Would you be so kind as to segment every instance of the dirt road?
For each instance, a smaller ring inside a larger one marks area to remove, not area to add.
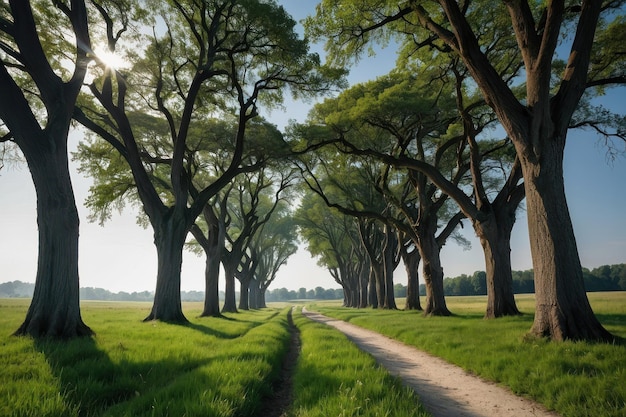
[[[418,394],[426,409],[436,417],[529,417],[533,416],[552,417],[559,415],[548,411],[543,406],[532,401],[515,395],[507,389],[469,374],[461,368],[409,346],[380,334],[343,321],[327,317],[307,310],[303,308],[303,314],[312,320],[332,326],[342,332],[362,350],[370,354],[393,375],[398,377]]]

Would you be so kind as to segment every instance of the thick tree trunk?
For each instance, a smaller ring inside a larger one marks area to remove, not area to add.
[[[261,289],[259,292],[259,307],[257,308],[267,308],[266,301],[265,302],[266,287],[265,289]]]
[[[395,257],[395,253],[397,249],[397,240],[390,226],[385,226],[386,242],[384,247],[383,262],[385,293],[385,300],[383,308],[390,309],[397,309],[395,301],[393,274],[396,266]]]
[[[514,297],[510,253],[510,239],[513,223],[494,215],[490,216],[488,220],[480,222],[474,222],[474,228],[483,248],[486,269],[487,303],[485,318],[494,318],[519,314]]]
[[[563,160],[564,140],[546,140],[542,149],[542,156],[538,162],[532,159],[520,157],[524,174],[528,222],[535,281],[536,305],[534,322],[530,332],[532,335],[549,337],[555,340],[612,340],[613,336],[602,326],[593,313],[585,291],[581,264],[565,195],[563,172]]]
[[[67,150],[63,145],[48,151],[42,145],[35,150],[22,148],[27,159],[35,187],[37,199],[37,214],[39,245],[38,250],[38,264],[34,294],[24,322],[16,331],[14,335],[29,335],[37,338],[46,337],[65,339],[81,336],[89,336],[93,334],[92,330],[83,323],[80,312],[79,295],[78,252],[79,220],[68,167]],[[47,137],[40,137],[40,143],[44,144],[49,143]],[[57,140],[57,144],[66,142]]]
[[[374,261],[371,261],[371,267],[373,270],[374,279],[375,283],[376,295],[377,304],[373,308],[386,308],[385,304],[387,300],[386,295],[385,272],[382,263],[378,263]]]
[[[242,277],[239,279],[240,283],[240,289],[239,310],[249,310],[250,308],[249,298],[250,278],[246,277]]]
[[[373,308],[378,308],[378,298],[376,288],[376,280],[375,276],[374,271],[370,263],[370,269],[368,273],[368,301],[369,305]]]
[[[207,252],[206,255],[205,278],[205,292],[204,307],[201,316],[204,317],[215,317],[220,315],[219,294],[219,273],[220,257],[212,252]]]
[[[452,314],[448,309],[445,301],[443,281],[444,276],[440,258],[440,248],[436,241],[435,236],[431,233],[420,233],[420,242],[419,247],[420,255],[422,260],[423,276],[426,288],[426,305],[424,308],[424,315],[444,316],[448,316]]]
[[[419,295],[419,278],[418,269],[421,258],[417,249],[415,249],[411,252],[403,251],[403,260],[407,276],[407,293],[405,310],[422,310]]]
[[[251,279],[249,287],[249,307],[252,309],[259,309],[261,304],[260,301],[260,292],[259,281],[256,279]]]
[[[182,311],[182,306],[180,294],[181,280],[182,252],[188,229],[185,220],[184,214],[171,207],[159,225],[155,225],[155,242],[158,260],[157,281],[153,306],[150,314],[143,321],[158,320],[177,323],[184,323],[188,321]]]
[[[219,279],[221,259],[224,246],[224,228],[212,208],[207,206],[203,211],[203,214],[208,227],[207,237],[203,235],[202,230],[196,227],[192,228],[196,240],[201,244],[205,252],[206,259],[205,270],[205,296],[202,317],[215,317],[220,316],[219,293]]]
[[[359,271],[359,285],[358,304],[357,308],[363,308],[367,307],[368,303],[368,284],[370,272],[369,263],[363,266]]]
[[[229,262],[223,263],[224,267],[225,275],[225,299],[224,304],[222,308],[222,312],[234,313],[238,312],[236,307],[235,280],[235,275],[234,268],[229,265]]]

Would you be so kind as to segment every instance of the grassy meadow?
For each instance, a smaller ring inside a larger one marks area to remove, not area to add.
[[[25,316],[29,300],[0,299],[0,416],[30,416],[34,417],[61,416],[209,416],[240,417],[257,415],[263,404],[271,400],[272,388],[279,375],[290,340],[288,313],[291,307],[281,307],[226,315],[222,318],[198,318],[202,308],[199,303],[186,303],[183,308],[191,324],[179,325],[141,321],[150,311],[150,303],[82,302],[83,319],[96,333],[96,337],[63,342],[10,336]],[[372,358],[362,353],[337,331],[308,321],[296,310],[292,315],[301,333],[302,351],[294,375],[293,407],[289,412],[289,416],[427,416],[418,403],[416,396],[375,365]]]
[[[509,387],[515,393],[532,398],[564,416],[626,416],[626,315],[626,292],[589,293],[589,298],[596,315],[607,329],[623,340],[614,344],[575,342],[554,343],[525,337],[533,322],[534,298],[531,294],[515,296],[523,316],[488,320],[483,319],[486,297],[447,297],[448,306],[455,316],[449,317],[424,317],[420,312],[341,308],[338,303],[317,303],[306,308],[374,330],[452,362],[475,374]]]
[[[186,303],[183,308],[191,323],[180,325],[141,321],[150,311],[151,303],[82,302],[83,319],[96,333],[96,337],[63,342],[10,336],[25,316],[29,300],[0,299],[0,416],[203,416],[236,417],[255,416],[269,402],[290,342],[289,304],[276,304],[267,309],[226,315],[222,318],[199,318],[201,303]],[[448,306],[455,315],[451,317],[424,317],[420,312],[341,308],[339,302],[308,303],[307,308],[372,329],[441,357],[487,379],[509,387],[516,393],[535,399],[565,416],[625,416],[626,403],[626,292],[588,294],[599,318],[609,331],[622,338],[619,344],[602,344],[575,342],[555,343],[524,337],[531,326],[534,300],[530,294],[516,297],[523,316],[491,320],[483,320],[485,297],[448,297]],[[339,332],[302,316],[299,307],[293,310],[293,321],[300,334],[301,350],[293,376],[293,395],[287,417],[336,416],[427,416],[415,395],[378,367],[370,356],[361,352]]]

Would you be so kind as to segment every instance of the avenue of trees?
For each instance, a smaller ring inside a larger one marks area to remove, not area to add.
[[[563,153],[569,127],[589,125],[607,137],[624,138],[623,117],[608,117],[602,112],[576,112],[591,95],[608,86],[626,83],[621,47],[626,23],[620,13],[623,1],[586,1],[573,3],[557,1],[541,4],[524,1],[506,1],[496,6],[493,2],[443,0],[428,2],[409,1],[401,3],[379,0],[357,2],[352,0],[334,1],[326,0],[317,5],[317,14],[308,19],[307,27],[314,40],[325,40],[330,62],[343,64],[355,60],[374,42],[386,43],[392,38],[400,43],[403,55],[398,63],[417,63],[415,74],[422,74],[432,61],[424,58],[424,50],[436,59],[449,62],[448,69],[456,78],[456,95],[464,145],[469,149],[469,162],[474,188],[470,195],[479,211],[474,217],[471,206],[453,186],[457,186],[452,177],[441,177],[441,171],[432,172],[433,160],[427,166],[415,163],[409,144],[421,150],[420,137],[416,135],[417,142],[406,143],[393,131],[398,143],[394,155],[344,140],[346,129],[340,126],[334,140],[348,152],[373,155],[396,168],[405,167],[425,175],[443,192],[455,198],[462,212],[471,220],[485,250],[487,269],[497,271],[495,250],[503,247],[490,243],[506,241],[507,223],[512,224],[510,209],[496,209],[498,196],[487,205],[485,190],[475,173],[480,172],[481,153],[472,150],[477,144],[477,117],[468,99],[476,93],[494,115],[514,149],[516,158],[505,186],[512,194],[520,179],[514,171],[521,170],[535,277],[536,308],[532,334],[558,340],[569,339],[611,340],[611,336],[596,319],[586,297],[582,269],[566,201],[563,180]],[[488,280],[488,289],[496,304],[510,304],[510,282],[499,288]],[[426,276],[440,266],[423,258]],[[449,174],[458,174],[463,166],[458,164]],[[467,84],[458,81],[465,76],[472,80]],[[435,158],[441,154],[437,150],[429,154]],[[512,305],[503,311],[515,313]],[[487,308],[487,317],[492,307],[490,302]]]
[[[68,166],[67,134],[74,128],[84,136],[73,158],[93,181],[87,203],[93,221],[104,223],[127,203],[140,208],[139,222],[153,231],[158,265],[152,309],[146,320],[186,322],[181,305],[181,267],[184,248],[206,258],[203,317],[264,306],[268,298],[293,297],[281,290],[267,291],[279,270],[302,242],[341,287],[344,306],[395,309],[397,289],[393,276],[401,262],[405,267],[407,309],[423,310],[426,315],[450,315],[445,299],[451,290],[445,279],[440,254],[444,244],[468,245],[458,229],[470,224],[484,250],[485,272],[453,281],[453,294],[472,290],[487,294],[486,319],[519,314],[513,295],[520,287],[511,268],[510,239],[520,205],[524,205],[528,220],[537,303],[531,334],[555,339],[612,340],[592,312],[584,289],[591,282],[580,261],[564,191],[563,154],[569,128],[589,128],[606,139],[610,153],[626,138],[626,119],[597,105],[605,89],[626,83],[624,1],[547,2],[467,0],[455,1],[321,0],[316,15],[306,18],[304,39],[297,33],[295,20],[274,0],[172,0],[161,2],[105,0],[11,0],[0,5],[0,145],[4,151],[14,144],[23,155],[36,188],[39,232],[38,270],[31,307],[16,334],[64,338],[93,334],[80,317],[78,263],[79,221]],[[385,76],[345,89],[344,73],[376,42],[398,46],[397,67]],[[303,124],[292,123],[282,132],[259,113],[282,105],[287,94],[299,99],[333,94],[314,106]],[[126,56],[124,68],[112,67],[95,46]],[[326,63],[309,50],[309,39],[326,44]],[[424,306],[420,300],[419,267],[426,296]],[[225,281],[223,306],[218,283],[222,271]],[[292,298],[311,298],[305,289]]]

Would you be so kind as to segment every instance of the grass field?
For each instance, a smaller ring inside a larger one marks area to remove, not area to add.
[[[589,298],[596,314],[605,327],[623,340],[615,344],[606,344],[575,342],[554,343],[525,337],[533,322],[534,299],[532,295],[521,295],[516,297],[523,316],[484,321],[485,297],[448,297],[448,306],[455,315],[451,317],[424,317],[417,311],[386,311],[346,309],[331,303],[318,303],[307,308],[377,331],[443,358],[485,378],[510,387],[515,393],[533,398],[565,416],[626,416],[626,342],[626,292],[612,292],[608,293],[590,293]]]
[[[96,333],[96,337],[63,342],[51,341],[35,341],[31,338],[10,336],[25,316],[29,300],[0,300],[0,416],[72,416],[202,416],[237,417],[254,416],[263,402],[271,401],[272,384],[278,377],[290,338],[288,318],[289,306],[227,315],[223,318],[197,318],[201,311],[200,303],[185,303],[184,310],[191,323],[185,326],[142,322],[152,306],[148,303],[82,302],[82,317]],[[427,416],[413,394],[376,366],[372,358],[360,352],[342,335],[336,331],[309,321],[296,312],[293,318],[301,332],[302,350],[294,376],[293,407],[288,414],[295,417],[330,416]]]

